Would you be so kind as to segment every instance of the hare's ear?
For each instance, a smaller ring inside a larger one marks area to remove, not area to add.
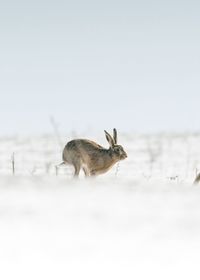
[[[117,144],[118,140],[116,127],[115,129],[114,127],[113,132],[113,139],[115,144]]]
[[[110,134],[106,131],[104,130],[106,138],[110,145],[110,147],[114,147],[114,141]]]

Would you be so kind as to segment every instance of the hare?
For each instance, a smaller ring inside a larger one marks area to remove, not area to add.
[[[117,144],[117,130],[113,128],[113,138],[106,130],[105,135],[108,142],[110,146],[109,149],[107,149],[92,141],[85,139],[76,139],[71,141],[67,143],[63,151],[63,164],[69,164],[73,165],[75,170],[74,177],[78,177],[81,169],[82,168],[84,172],[86,177],[89,176],[95,176],[106,172],[116,163],[121,160],[123,160],[128,157],[126,153],[123,148],[123,147]]]

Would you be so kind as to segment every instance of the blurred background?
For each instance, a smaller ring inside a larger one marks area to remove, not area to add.
[[[0,44],[1,48],[0,57],[0,135],[20,134],[36,134],[52,132],[51,116],[59,125],[59,129],[64,135],[72,131],[99,130],[115,127],[124,132],[160,132],[199,131],[200,71],[200,20],[199,13],[200,3],[194,0],[188,1],[173,0],[165,1],[152,0],[132,1],[101,0],[103,1],[79,0],[73,1],[55,0],[51,1],[43,0],[28,1],[22,0],[17,1],[9,0],[1,3],[0,18]]]

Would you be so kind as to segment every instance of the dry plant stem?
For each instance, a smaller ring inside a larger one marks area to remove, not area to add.
[[[12,174],[15,175],[15,153],[13,153],[11,158],[12,168]]]

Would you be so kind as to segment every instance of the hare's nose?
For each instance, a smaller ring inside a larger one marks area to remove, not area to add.
[[[128,156],[127,153],[124,154],[125,158],[129,157]]]

